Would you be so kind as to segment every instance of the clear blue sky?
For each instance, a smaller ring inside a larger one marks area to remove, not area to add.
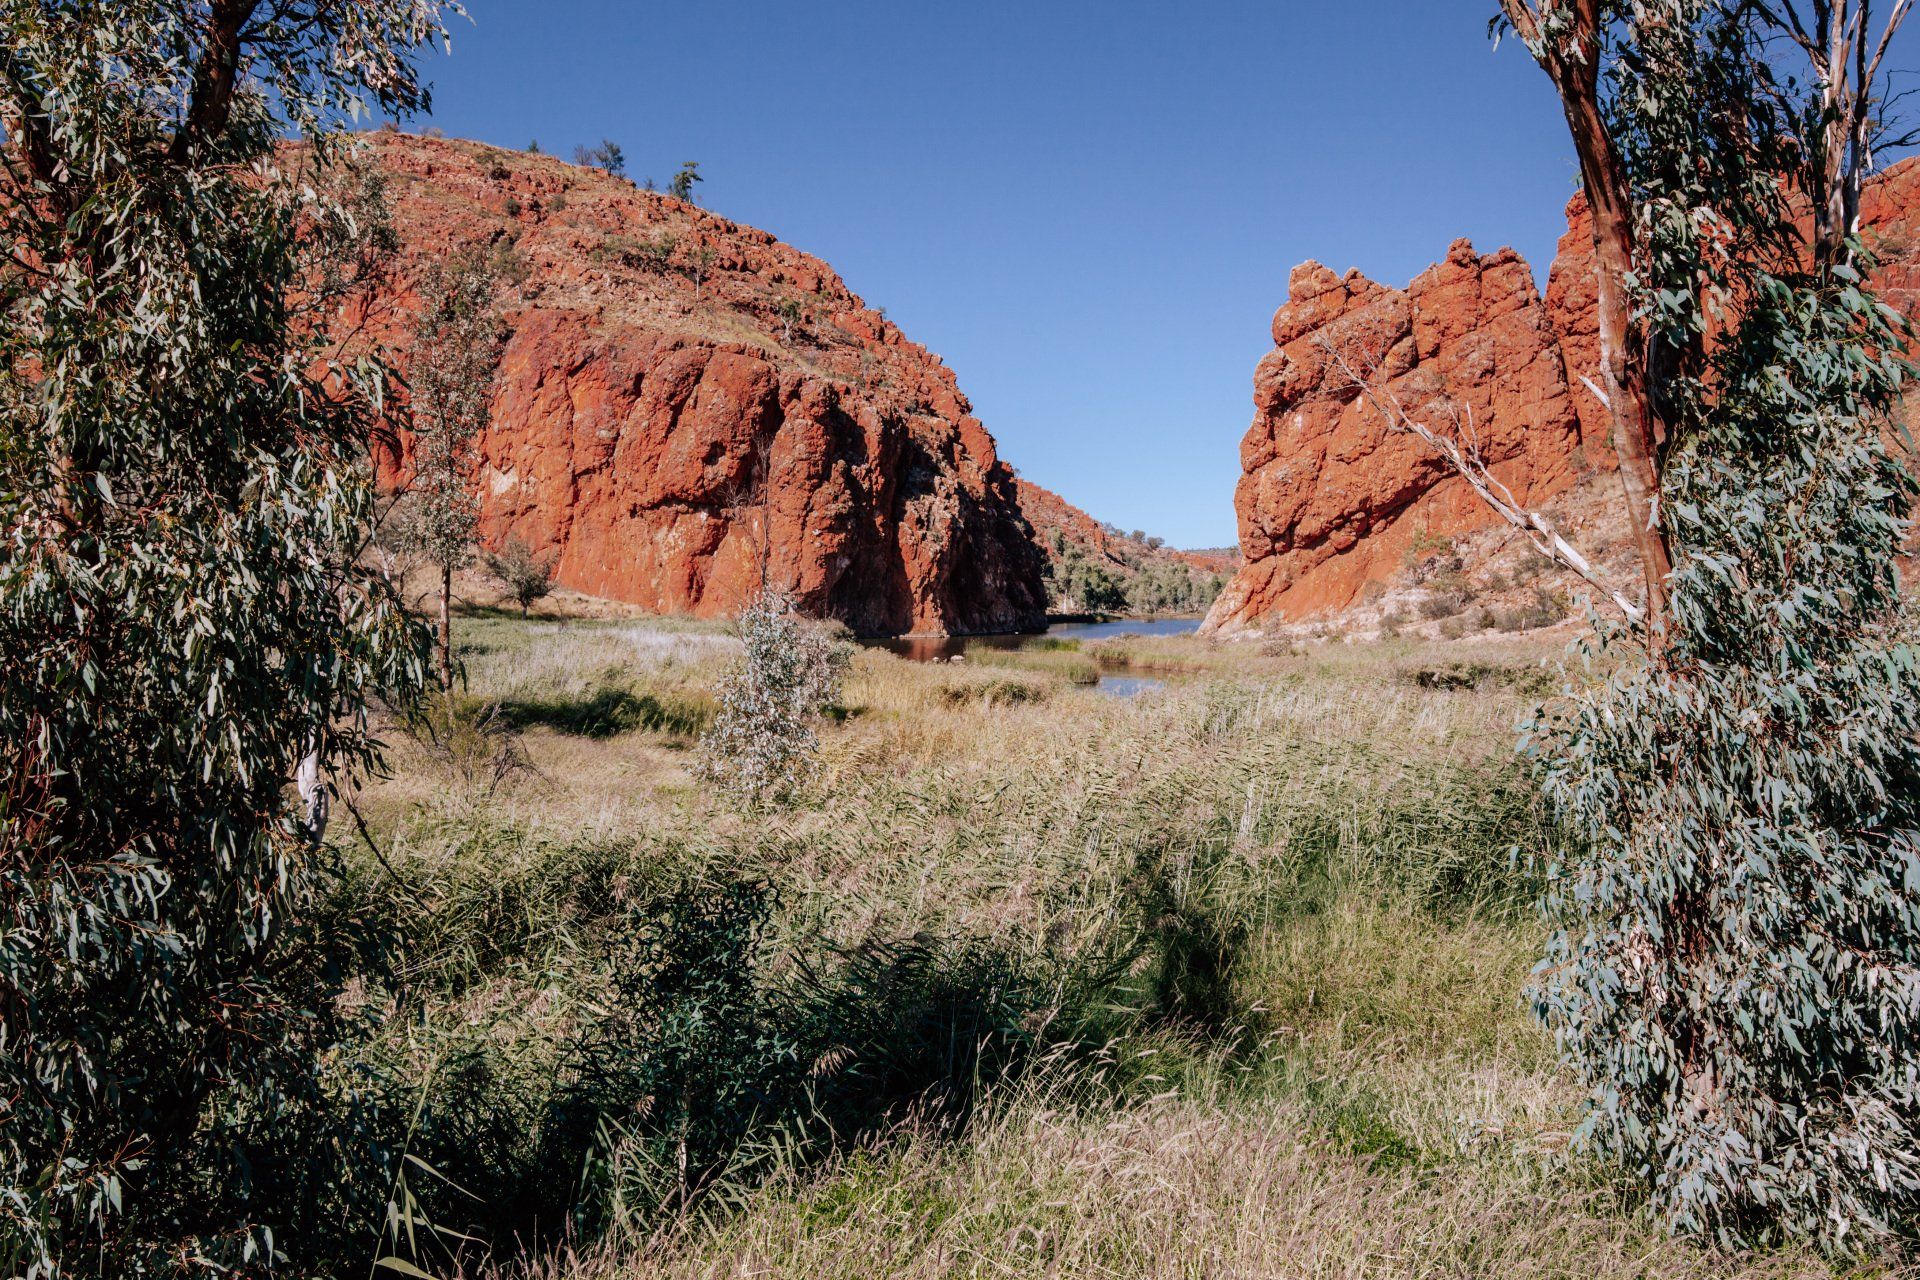
[[[666,179],[683,159],[701,162],[701,202],[828,260],[855,291],[948,361],[1011,465],[1103,519],[1190,546],[1231,544],[1239,442],[1250,418],[1251,378],[1292,265],[1310,257],[1399,285],[1440,256],[1455,236],[1521,249],[1543,276],[1576,178],[1563,124],[1546,79],[1514,43],[1493,51],[1485,31],[1493,0],[1200,0],[1196,3],[1066,0],[938,5],[897,0],[659,4],[621,0],[468,0],[474,24],[461,24],[451,58],[432,60],[436,124],[451,135],[563,154],[607,136],[624,146],[630,176]]]

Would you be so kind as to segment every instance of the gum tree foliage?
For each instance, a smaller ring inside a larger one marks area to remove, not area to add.
[[[1916,489],[1885,445],[1891,411],[1906,379],[1904,321],[1869,294],[1854,220],[1806,217],[1870,158],[1861,146],[1829,166],[1836,100],[1856,103],[1817,71],[1790,74],[1795,19],[1785,7],[1676,0],[1521,4],[1504,7],[1566,101],[1590,199],[1619,217],[1626,316],[1608,389],[1641,383],[1655,536],[1672,560],[1640,632],[1602,637],[1643,650],[1598,690],[1576,697],[1535,725],[1529,742],[1572,837],[1558,853],[1545,906],[1557,927],[1533,987],[1538,1009],[1591,1094],[1584,1134],[1646,1179],[1652,1209],[1672,1227],[1742,1244],[1788,1234],[1851,1249],[1910,1222],[1920,1200],[1920,658],[1904,629],[1894,562]],[[1866,29],[1867,48],[1832,62],[1870,91],[1871,5],[1819,5],[1822,31]]]
[[[489,422],[492,393],[503,343],[500,314],[495,300],[501,282],[494,264],[482,251],[468,251],[443,264],[432,264],[421,283],[422,310],[416,320],[407,363],[413,474],[403,507],[402,540],[432,563],[438,574],[438,649],[442,687],[452,687],[451,599],[453,574],[471,563],[480,511],[474,444]]]
[[[316,259],[359,239],[348,203],[323,196],[341,153],[331,122],[370,103],[399,114],[426,104],[411,58],[445,33],[437,0],[211,0],[0,0],[0,220],[6,255],[0,262],[0,1268],[12,1276],[123,1275],[261,1267],[275,1245],[247,1211],[250,1145],[299,1102],[313,1067],[308,983],[282,984],[284,931],[303,900],[309,841],[290,804],[288,782],[303,757],[348,774],[376,759],[364,710],[373,697],[408,699],[426,677],[427,640],[385,585],[352,567],[373,509],[362,449],[382,400],[378,368],[333,360],[315,333],[333,279]],[[275,148],[288,131],[312,144],[296,153]]]
[[[1056,529],[1049,536],[1046,581],[1050,607],[1057,611],[1146,615],[1202,612],[1211,605],[1225,583],[1221,575],[1202,572],[1171,559],[1131,558],[1119,565],[1066,538],[1063,531]]]
[[[1053,535],[1046,573],[1049,602],[1057,611],[1097,613],[1117,612],[1128,608],[1127,582],[1105,563],[1090,556],[1080,544],[1069,542],[1057,529]]]
[[[809,623],[795,613],[793,597],[772,589],[757,594],[741,612],[736,628],[745,652],[723,679],[720,710],[701,742],[700,775],[753,805],[772,803],[785,798],[811,774],[818,746],[816,723],[823,712],[838,700],[852,648],[828,627]]]
[[[1125,584],[1127,610],[1138,615],[1202,612],[1208,608],[1224,586],[1224,580],[1220,574],[1204,572],[1174,560],[1147,560]]]

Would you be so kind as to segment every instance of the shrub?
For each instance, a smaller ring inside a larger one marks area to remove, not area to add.
[[[737,629],[746,653],[722,680],[719,712],[701,742],[700,776],[756,806],[786,797],[810,775],[817,747],[816,724],[822,712],[837,701],[852,650],[844,637],[821,625],[808,625],[794,614],[792,598],[778,592],[762,592],[742,610]]]
[[[674,265],[679,239],[670,232],[663,232],[657,237],[631,237],[620,235],[609,236],[592,247],[588,253],[594,261],[604,264],[617,263],[630,268],[664,273]]]
[[[556,565],[554,559],[535,556],[527,544],[517,538],[509,538],[499,552],[486,554],[485,561],[489,573],[504,586],[508,594],[520,607],[523,618],[527,616],[530,606],[550,594],[553,588]]]
[[[1422,688],[1438,690],[1469,690],[1494,685],[1510,688],[1527,697],[1537,699],[1554,693],[1560,686],[1553,668],[1542,665],[1511,665],[1465,660],[1409,668],[1401,671],[1401,677]]]
[[[409,738],[459,787],[466,798],[475,799],[492,794],[511,778],[532,771],[532,765],[520,744],[515,723],[500,704],[442,690],[420,703],[401,723]]]
[[[1415,531],[1404,557],[1404,566],[1412,582],[1419,584],[1431,582],[1435,579],[1460,574],[1464,561],[1453,538],[1434,534],[1423,527]]]
[[[1251,932],[1246,916],[1219,892],[1230,858],[1225,845],[1207,844],[1192,850],[1142,849],[1123,888],[1138,918],[1134,937],[1127,942],[1127,969],[1143,979],[1146,1012],[1158,1020],[1213,1035],[1256,1022],[1258,1014],[1245,1006],[1236,991],[1234,979]]]
[[[719,888],[672,893],[641,908],[610,944],[607,998],[566,1054],[565,1087],[542,1120],[538,1168],[579,1170],[568,1224],[581,1235],[620,1230],[643,1238],[710,1195],[744,1189],[774,1171],[806,1164],[912,1119],[921,1131],[953,1132],[968,1123],[981,1089],[1017,1071],[1050,994],[1015,961],[981,943],[921,937],[908,942],[872,942],[812,960],[774,954],[764,938],[776,901],[768,885],[735,882]]]
[[[683,265],[683,273],[694,282],[696,299],[701,296],[713,266],[718,257],[718,252],[710,246],[702,245],[686,255]]]
[[[582,1182],[602,1190],[598,1216],[652,1215],[686,1205],[716,1179],[724,1176],[753,1126],[771,1121],[790,1082],[800,1077],[800,1046],[770,1023],[764,981],[756,966],[772,902],[770,890],[754,885],[734,885],[713,893],[678,896],[661,903],[627,938],[614,942],[613,989],[608,1013],[575,1048],[570,1073],[577,1082],[561,1108],[573,1114],[565,1129],[597,1136]]]
[[[678,238],[671,233],[663,232],[657,238],[642,242],[639,248],[639,260],[641,264],[655,271],[663,272],[671,267],[678,245]]]
[[[1535,554],[1523,554],[1510,567],[1509,578],[1511,584],[1517,586],[1533,582],[1547,572],[1550,562],[1543,556]]]
[[[1495,629],[1508,632],[1523,632],[1554,625],[1566,617],[1565,601],[1555,593],[1536,587],[1532,593],[1532,598],[1527,604],[1511,608],[1500,608],[1491,611],[1492,624]]]
[[[989,679],[942,685],[939,694],[947,705],[955,707],[979,705],[990,707],[1004,705],[1009,706],[1042,701],[1048,696],[1046,686],[1037,683],[1010,677],[995,677]]]
[[[538,725],[589,738],[607,738],[644,729],[689,737],[700,732],[712,721],[713,709],[705,700],[604,687],[581,699],[514,699],[500,704],[501,713],[517,728]]]
[[[573,163],[586,167],[596,168],[612,176],[623,176],[625,171],[624,154],[619,145],[611,140],[603,140],[599,145],[590,148],[585,146],[576,147]]]
[[[794,325],[803,318],[804,308],[797,298],[783,296],[776,305],[775,312],[783,326],[783,343],[791,345]]]
[[[518,290],[531,275],[531,263],[513,242],[501,242],[491,256],[491,270],[501,285],[511,290]]]

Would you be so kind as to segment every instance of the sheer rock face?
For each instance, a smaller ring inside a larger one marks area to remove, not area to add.
[[[1311,261],[1292,272],[1289,299],[1273,319],[1274,350],[1262,359],[1254,378],[1255,419],[1242,444],[1243,475],[1235,497],[1245,564],[1208,615],[1207,631],[1228,632],[1325,616],[1354,605],[1398,575],[1424,539],[1451,537],[1498,522],[1470,490],[1418,437],[1390,430],[1331,356],[1330,347],[1363,372],[1376,366],[1401,404],[1437,423],[1449,421],[1438,406],[1451,401],[1473,428],[1483,457],[1521,503],[1535,506],[1572,487],[1584,475],[1614,467],[1606,410],[1583,380],[1598,381],[1599,348],[1590,220],[1578,196],[1567,206],[1568,224],[1542,299],[1528,265],[1509,248],[1481,257],[1464,240],[1402,291],[1351,273],[1342,278]],[[1894,165],[1870,187],[1863,201],[1864,238],[1882,262],[1874,280],[1883,300],[1911,314],[1920,299],[1920,160]]]
[[[514,536],[555,559],[563,586],[664,611],[715,617],[732,613],[763,583],[795,592],[804,608],[868,633],[1017,631],[1044,622],[1044,558],[1020,509],[1014,480],[946,366],[849,292],[827,265],[758,231],[619,179],[538,155],[390,133],[374,144],[402,247],[394,285],[361,320],[402,350],[424,265],[470,246],[499,255],[513,284],[490,428],[479,442],[482,541],[493,547]],[[405,433],[381,458],[387,480],[404,481],[410,461]]]
[[[1208,630],[1237,631],[1271,615],[1287,621],[1338,611],[1395,575],[1422,541],[1464,532],[1487,522],[1474,493],[1417,437],[1392,429],[1363,397],[1343,363],[1384,385],[1412,413],[1456,412],[1495,475],[1521,502],[1535,503],[1571,485],[1579,477],[1581,430],[1555,327],[1525,262],[1510,249],[1483,256],[1462,240],[1439,262],[1401,291],[1309,262],[1292,272],[1289,301],[1273,319],[1274,346],[1254,374],[1255,419],[1241,446],[1243,473],[1235,498],[1245,563],[1207,618]]]

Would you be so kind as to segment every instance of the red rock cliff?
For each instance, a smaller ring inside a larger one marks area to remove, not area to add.
[[[1289,620],[1337,611],[1398,570],[1416,539],[1459,533],[1486,522],[1476,498],[1416,436],[1389,430],[1335,358],[1386,379],[1389,390],[1411,409],[1445,395],[1459,401],[1492,471],[1524,502],[1538,502],[1576,479],[1580,426],[1552,322],[1526,263],[1510,249],[1481,257],[1464,240],[1404,290],[1382,286],[1353,271],[1342,277],[1311,261],[1292,272],[1289,301],[1273,320],[1274,347],[1255,371],[1255,421],[1242,443],[1243,476],[1235,495],[1245,564],[1212,609],[1207,628],[1235,631],[1270,615]]]
[[[499,253],[518,282],[488,430],[480,442],[483,541],[494,546],[513,536],[555,557],[562,585],[664,611],[713,616],[734,612],[762,579],[863,633],[1017,631],[1044,620],[1043,557],[1019,508],[1013,477],[945,365],[853,295],[829,266],[752,228],[593,170],[471,143],[385,134],[374,141],[401,242],[400,281],[373,322],[391,337],[404,334],[412,280],[424,262],[471,244]],[[403,454],[385,459],[390,477],[406,473]]]
[[[1378,376],[1409,410],[1446,400],[1460,405],[1494,474],[1523,504],[1536,505],[1573,486],[1584,473],[1613,466],[1604,409],[1580,379],[1597,376],[1598,345],[1590,234],[1583,202],[1575,198],[1543,299],[1528,264],[1509,248],[1481,257],[1463,240],[1404,290],[1382,286],[1352,271],[1342,278],[1312,261],[1293,271],[1288,300],[1272,322],[1275,348],[1261,360],[1254,378],[1255,418],[1244,440],[1236,506],[1245,564],[1208,614],[1207,630],[1232,632],[1270,621],[1290,622],[1338,613],[1397,576],[1419,539],[1455,536],[1498,521],[1416,436],[1387,429],[1332,354]],[[1875,278],[1885,300],[1910,312],[1920,292],[1920,160],[1895,165],[1870,190],[1863,206],[1868,239],[1885,263]]]

